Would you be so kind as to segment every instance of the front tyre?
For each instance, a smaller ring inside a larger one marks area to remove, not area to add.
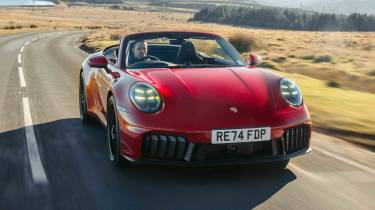
[[[79,92],[79,96],[80,114],[80,118],[83,123],[88,124],[92,122],[93,120],[89,114],[88,115],[87,106],[87,101],[84,84],[82,76],[80,78]]]
[[[111,96],[108,102],[107,121],[107,139],[108,153],[110,161],[113,165],[117,167],[121,166],[123,159],[120,153],[119,129],[117,114],[116,104],[115,100],[113,96]]]

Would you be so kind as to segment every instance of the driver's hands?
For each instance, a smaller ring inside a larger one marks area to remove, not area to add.
[[[144,61],[160,61],[157,57],[149,55],[147,55],[143,57],[139,60]]]

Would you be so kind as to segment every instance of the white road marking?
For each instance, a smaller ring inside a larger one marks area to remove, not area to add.
[[[38,184],[43,184],[48,183],[48,182],[40,157],[37,143],[33,127],[33,123],[32,121],[29,103],[29,101],[27,97],[23,97],[23,103],[24,119],[25,125],[26,137],[28,152],[32,175],[34,182]]]
[[[25,125],[26,139],[27,146],[32,176],[35,183],[40,184],[44,184],[48,183],[47,177],[44,169],[42,164],[36,139],[35,133],[33,128],[33,124],[31,115],[29,101],[27,97],[22,98],[23,105],[24,121]],[[22,54],[25,47],[33,41],[34,41],[40,38],[34,38],[30,41],[27,41],[22,47],[18,56],[18,67],[20,83],[20,87],[24,88],[26,85],[23,69],[21,66],[22,62]]]
[[[18,54],[18,64],[21,64],[22,62],[22,54],[20,54],[22,53]]]
[[[295,171],[297,171],[302,174],[309,177],[319,181],[322,182],[325,180],[321,177],[315,174],[305,170],[292,163],[289,163],[288,166],[288,168],[290,168]]]
[[[375,174],[375,170],[371,168],[356,162],[342,156],[336,155],[329,152],[325,150],[320,148],[315,147],[313,148],[316,152],[317,151],[331,157],[356,167],[373,174]]]
[[[20,85],[22,88],[26,87],[26,84],[24,76],[23,69],[24,68],[20,67],[18,68],[19,72]]]
[[[309,171],[302,168],[293,163],[289,163],[288,168],[292,170],[294,172],[301,174],[305,177],[309,177],[316,180],[320,182],[333,183],[348,183],[348,181],[358,183],[374,183],[375,179],[375,178],[372,174],[364,173],[363,171],[359,171],[354,169],[350,171],[341,171],[327,172]]]

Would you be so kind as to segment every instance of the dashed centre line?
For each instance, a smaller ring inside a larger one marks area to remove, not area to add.
[[[28,152],[28,156],[30,164],[32,177],[34,181],[34,183],[39,184],[44,184],[48,183],[47,177],[41,160],[34,130],[33,125],[31,114],[29,101],[28,97],[23,97],[22,99],[24,119],[25,128],[26,136],[26,140]],[[31,41],[28,41],[22,46],[18,55],[18,69],[20,84],[20,88],[26,88],[26,83],[24,75],[24,69],[22,66],[22,58],[25,47],[33,41],[34,41],[47,36],[43,35],[32,39]]]
[[[21,88],[25,88],[26,86],[25,78],[24,77],[23,68],[22,67],[18,67],[19,73],[20,82],[20,86]]]
[[[21,65],[22,61],[22,53],[18,54],[18,64]]]
[[[22,99],[23,103],[24,117],[27,145],[30,164],[33,179],[35,183],[40,184],[47,183],[48,181],[41,161],[38,147],[33,127],[33,124],[31,116],[29,101],[27,97],[23,97]]]

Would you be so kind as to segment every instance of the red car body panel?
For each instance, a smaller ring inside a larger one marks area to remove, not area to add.
[[[109,96],[114,95],[118,109],[118,119],[120,127],[120,153],[129,159],[138,160],[142,159],[142,141],[146,133],[166,134],[184,136],[189,142],[207,144],[211,144],[211,131],[215,129],[231,129],[248,128],[270,126],[272,131],[271,135],[272,141],[277,141],[283,136],[286,129],[305,124],[309,129],[309,140],[311,135],[311,123],[310,116],[305,104],[298,107],[294,107],[288,104],[280,94],[279,83],[283,76],[265,69],[250,67],[192,68],[177,68],[173,69],[163,68],[144,69],[136,70],[121,69],[114,64],[109,64],[109,68],[118,73],[116,77],[107,73],[104,69],[88,67],[88,59],[104,53],[100,52],[92,55],[83,63],[82,68],[85,84],[87,99],[88,112],[99,119],[106,126],[107,104]],[[140,81],[148,83],[157,89],[163,100],[163,106],[159,112],[151,114],[142,112],[133,105],[129,98],[129,89],[135,83]],[[237,107],[238,113],[230,111],[230,107]],[[310,140],[307,146],[310,147]]]

